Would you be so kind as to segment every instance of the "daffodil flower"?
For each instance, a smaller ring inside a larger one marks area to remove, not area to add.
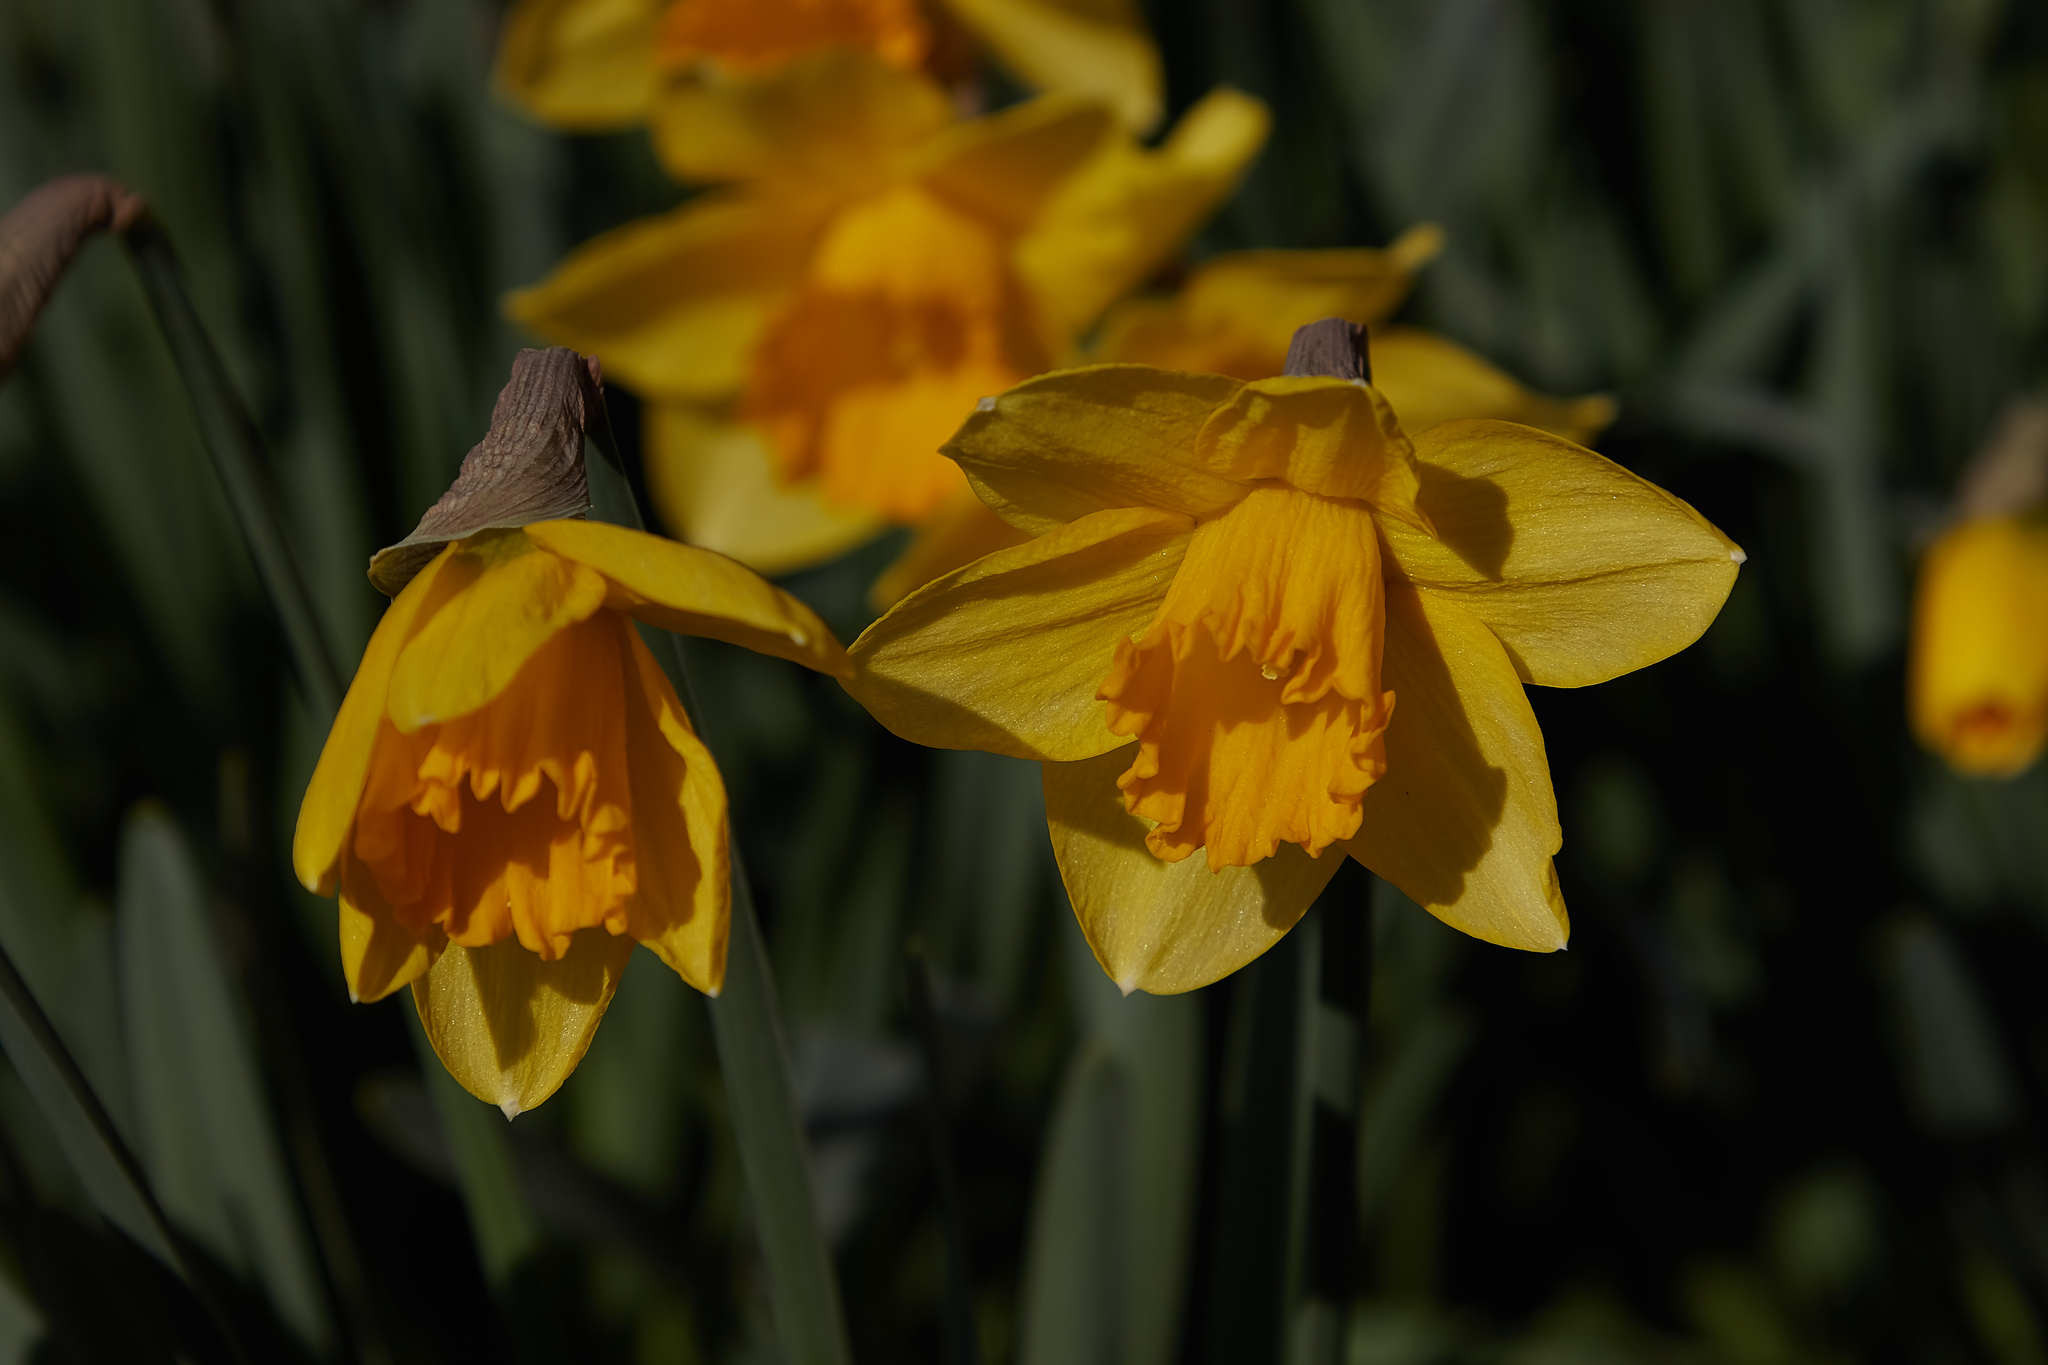
[[[1113,108],[1125,125],[1141,133],[1157,122],[1161,106],[1161,65],[1136,0],[757,0],[520,0],[506,17],[494,75],[499,89],[541,120],[572,128],[608,128],[650,122],[665,160],[684,178],[746,176],[747,166],[704,146],[755,93],[747,87],[775,87],[795,60],[834,49],[862,52],[901,69],[955,77],[971,67],[966,49],[978,40],[1027,85],[1084,96]]]
[[[1244,381],[1130,365],[1103,365],[1040,376],[983,405],[947,447],[991,508],[1029,538],[909,594],[855,642],[849,690],[895,734],[936,747],[983,749],[1041,761],[1052,845],[1078,919],[1101,965],[1124,990],[1184,991],[1218,979],[1261,953],[1290,928],[1348,853],[1454,927],[1492,942],[1543,952],[1564,946],[1569,925],[1552,858],[1562,844],[1543,745],[1524,685],[1585,686],[1655,662],[1694,640],[1716,616],[1743,554],[1685,503],[1574,443],[1529,427],[1482,419],[1441,424],[1410,441],[1382,393],[1362,382],[1312,376]]]
[[[1921,741],[1959,771],[1974,776],[2012,776],[2033,765],[2048,744],[2048,512],[2029,515],[1988,515],[1969,518],[1950,528],[1928,549],[1920,570],[1911,652],[1910,703],[1913,728]]]
[[[1563,400],[1532,392],[1475,354],[1431,332],[1384,324],[1407,296],[1417,271],[1441,250],[1442,232],[1428,225],[1411,229],[1385,249],[1237,252],[1214,257],[1194,270],[1173,296],[1124,300],[1108,310],[1088,355],[1092,360],[1225,375],[1251,381],[1281,371],[1295,326],[1303,318],[1339,317],[1370,326],[1373,382],[1407,432],[1421,432],[1452,419],[1495,418],[1541,428],[1575,442],[1588,443],[1613,419],[1614,403],[1601,394]],[[976,500],[952,504],[920,526],[905,552],[877,581],[871,597],[883,609],[912,589],[979,556],[1019,542],[1020,534]]]
[[[716,994],[723,979],[730,908],[726,795],[716,767],[632,622],[727,641],[830,673],[843,669],[843,651],[816,615],[736,562],[655,536],[574,519],[474,533],[441,549],[394,599],[371,638],[304,797],[292,852],[298,878],[312,892],[339,895],[342,967],[352,998],[370,1002],[409,984],[430,1040],[449,1071],[472,1093],[514,1115],[547,1099],[581,1059],[637,942],[698,990]]]
[[[774,573],[838,553],[892,523],[914,523],[971,494],[938,448],[982,397],[1055,365],[1103,309],[1170,255],[1235,182],[1267,129],[1263,105],[1225,91],[1199,102],[1158,150],[1141,149],[1098,105],[1053,96],[961,124],[932,86],[872,62],[844,56],[818,59],[759,155],[776,163],[757,180],[603,236],[572,255],[546,282],[512,297],[510,312],[540,334],[600,357],[607,371],[657,404],[647,426],[651,490],[665,519],[684,537]],[[727,400],[737,424],[710,415]]]

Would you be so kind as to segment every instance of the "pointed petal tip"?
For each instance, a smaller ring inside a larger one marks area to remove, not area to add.
[[[497,1107],[501,1110],[508,1122],[516,1118],[523,1110],[516,1098],[508,1098],[499,1102]]]
[[[1439,224],[1426,222],[1412,226],[1398,237],[1389,249],[1400,267],[1410,270],[1415,270],[1428,263],[1441,253],[1447,240],[1445,231]]]
[[[1735,546],[1730,549],[1730,560],[1739,565],[1747,562],[1748,556],[1742,548]]]
[[[1139,990],[1139,978],[1134,974],[1125,978],[1117,979],[1114,982],[1123,997],[1127,998]]]

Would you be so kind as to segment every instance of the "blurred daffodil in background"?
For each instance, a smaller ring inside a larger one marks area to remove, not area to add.
[[[2048,403],[2020,400],[2010,403],[1964,472],[1956,497],[1955,521],[1940,533],[1923,554],[1914,608],[1908,681],[1911,725],[1920,742],[1965,776],[2010,777],[2030,768],[2048,746]]]
[[[646,423],[650,488],[663,517],[685,538],[774,573],[827,558],[893,524],[916,524],[972,497],[958,471],[937,450],[981,398],[1058,364],[1102,311],[1170,257],[1232,187],[1264,139],[1268,117],[1260,102],[1222,90],[1197,103],[1156,150],[1140,147],[1100,104],[1049,95],[991,116],[960,122],[935,86],[862,56],[837,53],[811,59],[778,95],[779,136],[760,148],[761,173],[746,185],[702,196],[668,215],[619,228],[576,251],[549,279],[512,297],[511,313],[541,335],[600,357],[608,372],[656,404]]]
[[[1371,326],[1372,383],[1407,431],[1419,432],[1459,418],[1498,418],[1541,428],[1575,442],[1590,442],[1613,419],[1614,403],[1603,395],[1560,400],[1531,392],[1469,350],[1421,329],[1385,325],[1407,296],[1417,272],[1442,250],[1443,233],[1426,224],[1409,230],[1384,249],[1272,250],[1226,253],[1201,264],[1171,296],[1126,298],[1109,310],[1087,355],[1088,360],[1137,364],[1256,380],[1281,372],[1294,329],[1304,318],[1341,317]],[[1018,543],[1024,536],[978,501],[959,503],[920,527],[906,551],[877,582],[872,596],[884,608],[915,587],[987,553]]]
[[[2012,776],[2032,765],[2048,744],[2048,510],[2030,516],[1973,517],[1947,530],[1927,551],[1920,570],[1910,674],[1912,723],[1918,738],[1957,770],[1973,776]]]
[[[724,976],[729,911],[727,797],[716,767],[632,621],[730,642],[831,673],[844,662],[838,642],[808,608],[727,559],[651,535],[578,520],[551,520],[470,535],[443,548],[397,594],[372,637],[307,788],[292,849],[295,871],[308,890],[339,896],[342,965],[353,999],[370,1002],[408,984],[437,1054],[467,1090],[513,1115],[546,1100],[581,1060],[637,941],[696,989],[715,994]]]
[[[985,47],[1013,74],[1033,87],[1088,96],[1109,105],[1135,132],[1149,130],[1161,114],[1161,63],[1134,0],[521,0],[507,17],[495,66],[498,89],[540,119],[569,128],[607,128],[647,122],[668,165],[686,176],[701,171],[700,138],[751,106],[754,93],[783,81],[799,58],[834,49],[863,52],[900,69],[923,72],[954,86],[972,80],[976,48]]]
[[[1544,952],[1564,946],[1568,921],[1552,858],[1562,843],[1543,743],[1523,685],[1586,686],[1652,663],[1693,642],[1717,614],[1743,553],[1683,502],[1561,436],[1493,419],[1440,424],[1411,442],[1384,395],[1362,381],[1312,376],[1256,380],[1106,364],[1041,376],[984,405],[947,447],[992,509],[1031,540],[977,561],[905,597],[854,644],[851,691],[897,735],[937,747],[982,749],[1040,760],[1055,855],[1077,916],[1101,965],[1124,990],[1187,991],[1237,970],[1288,932],[1347,852],[1454,927],[1496,943]]]

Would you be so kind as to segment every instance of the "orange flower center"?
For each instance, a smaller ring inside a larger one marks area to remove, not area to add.
[[[469,715],[403,735],[385,720],[374,746],[370,773],[357,814],[348,877],[366,871],[399,920],[416,933],[438,924],[451,942],[478,948],[511,937],[546,960],[562,956],[574,931],[603,925],[614,933],[628,932],[638,879],[633,846],[627,738],[624,618],[602,612],[560,631],[529,659],[503,693]]]
[[[900,68],[913,69],[923,64],[933,45],[932,29],[921,13],[919,0],[675,0],[665,12],[657,42],[657,61],[673,70],[709,60],[731,70],[759,70],[826,47],[861,48]]]
[[[1358,832],[1363,792],[1386,771],[1383,737],[1395,699],[1380,687],[1385,598],[1376,531],[1365,504],[1319,497],[1285,486],[1258,487],[1224,515],[1198,527],[1155,619],[1141,636],[1121,642],[1098,696],[1107,703],[1110,730],[1139,739],[1135,758],[1118,783],[1129,811],[1155,823],[1146,840],[1156,856],[1175,862],[1204,847],[1211,869],[1255,864],[1289,841],[1314,854]]]
[[[1022,320],[1030,314],[1009,266],[1007,244],[990,226],[917,187],[904,185],[845,211],[826,233],[803,286],[769,326],[755,353],[739,413],[763,430],[784,483],[816,480],[829,500],[901,522],[917,522],[966,485],[957,468],[937,452],[981,399],[1047,367],[1044,349]]]

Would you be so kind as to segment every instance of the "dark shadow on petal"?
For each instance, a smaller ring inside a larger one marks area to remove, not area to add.
[[[1416,504],[1435,529],[1436,538],[1483,577],[1498,582],[1513,539],[1513,529],[1506,514],[1507,496],[1505,490],[1492,480],[1460,475],[1440,466],[1418,461],[1420,488]]]
[[[617,938],[601,927],[576,931],[564,957],[545,963],[511,938],[476,952],[480,955],[516,954],[521,958],[490,963],[504,970],[489,970],[483,960],[477,963],[477,982],[498,1063],[509,1070],[525,1059],[536,1045],[532,1003],[540,990],[547,989],[579,1005],[602,1005],[615,988],[620,969]]]
[[[1462,895],[1466,876],[1492,847],[1494,831],[1506,808],[1507,772],[1487,762],[1441,649],[1410,586],[1389,582],[1384,681],[1397,698],[1386,736],[1388,772],[1365,793],[1360,833],[1351,848],[1366,866],[1422,905],[1451,905]]]
[[[394,978],[420,943],[420,938],[388,919],[378,918],[374,923],[370,939],[365,947],[357,980],[349,984],[363,1003],[381,999],[401,985]]]

